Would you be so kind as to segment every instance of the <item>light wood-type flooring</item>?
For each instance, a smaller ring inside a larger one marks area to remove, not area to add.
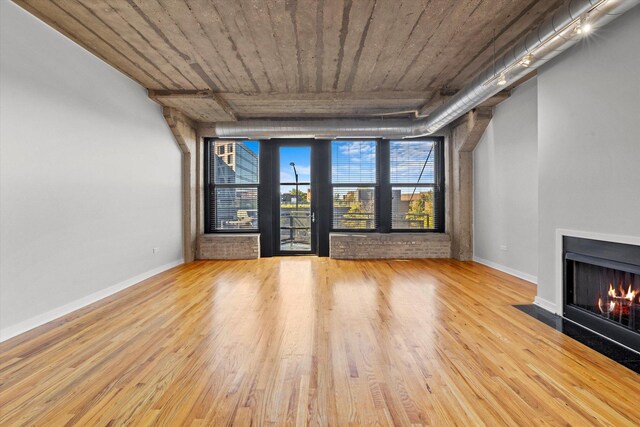
[[[0,425],[85,425],[96,426],[135,425],[206,426],[231,425],[431,425],[442,426],[599,425],[627,426],[640,425],[640,376],[514,308],[513,304],[531,303],[536,292],[533,285],[479,264],[444,260],[389,261],[339,261],[311,256],[240,261],[201,261],[179,266],[61,319],[0,344]]]

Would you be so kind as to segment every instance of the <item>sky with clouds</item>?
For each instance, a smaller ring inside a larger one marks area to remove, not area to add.
[[[333,141],[331,149],[332,169],[332,183],[376,183],[376,141]]]
[[[360,183],[364,184],[376,182],[376,151],[377,143],[373,140],[351,140],[347,141],[333,141],[331,147],[332,183]],[[434,184],[435,174],[435,154],[432,150],[433,146],[433,141],[408,140],[390,141],[391,183]],[[295,162],[300,182],[310,182],[310,170],[311,150],[310,146],[294,147],[282,146],[280,150],[280,182],[295,182],[295,177],[290,162]],[[255,141],[244,141],[243,145],[257,153],[259,149],[259,143]],[[427,158],[429,159],[423,171],[421,171]]]

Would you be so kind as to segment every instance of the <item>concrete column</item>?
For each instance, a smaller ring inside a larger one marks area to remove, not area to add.
[[[451,190],[452,196],[451,207],[452,211],[450,232],[451,236],[451,256],[456,259],[465,261],[472,259],[473,255],[473,151],[483,134],[492,117],[492,108],[479,108],[468,113],[452,124],[450,151],[451,159]]]
[[[182,187],[183,251],[185,263],[195,260],[197,233],[199,222],[197,213],[199,208],[198,195],[199,186],[198,179],[198,171],[202,168],[198,164],[200,160],[197,127],[190,118],[174,108],[164,106],[163,114],[182,153]]]

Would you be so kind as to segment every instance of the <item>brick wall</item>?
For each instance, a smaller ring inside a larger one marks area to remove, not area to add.
[[[205,234],[200,237],[197,258],[200,259],[255,259],[260,257],[260,234]]]
[[[330,238],[330,257],[337,259],[381,259],[385,258],[393,259],[428,258],[449,258],[451,253],[451,245],[450,236],[446,234],[426,233],[403,233],[391,234],[369,233],[356,234],[350,233],[331,233]]]

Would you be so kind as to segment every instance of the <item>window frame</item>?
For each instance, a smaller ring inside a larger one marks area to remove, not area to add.
[[[384,192],[385,191],[389,194],[388,213],[388,225],[390,233],[443,233],[445,220],[444,175],[444,140],[440,137],[426,137],[411,139],[414,141],[431,141],[434,145],[433,155],[434,163],[434,183],[409,183],[391,182],[391,141],[400,141],[397,139],[391,139],[385,140],[386,142],[389,159],[387,163],[388,169],[388,173]],[[392,207],[392,192],[394,187],[411,188],[425,187],[433,189],[433,206],[434,216],[433,220],[434,224],[433,228],[393,228]]]
[[[331,197],[329,229],[329,233],[382,233],[386,234],[397,233],[445,233],[445,178],[444,137],[425,137],[414,139],[418,141],[430,141],[434,143],[434,170],[435,176],[434,183],[417,184],[413,183],[391,183],[390,143],[399,139],[365,138],[333,139],[329,141],[330,146],[328,167],[329,171],[329,185]],[[334,141],[376,141],[376,184],[362,183],[344,183],[334,184],[332,180],[333,152],[331,145]],[[392,193],[393,187],[429,187],[434,189],[434,227],[429,229],[411,228],[392,228]],[[337,187],[374,187],[376,227],[371,229],[343,228],[333,228],[333,216],[334,212],[333,197],[333,190]]]
[[[326,212],[327,218],[320,233],[445,233],[446,212],[445,195],[446,191],[445,164],[445,138],[434,136],[414,139],[432,141],[436,144],[434,150],[434,166],[435,178],[433,184],[399,183],[391,183],[390,142],[399,139],[363,138],[343,138],[327,139],[323,157],[328,160],[321,170],[322,182],[317,183],[317,189],[326,188],[326,211],[322,205],[318,205],[317,218],[323,218]],[[203,150],[204,232],[208,234],[247,234],[267,232],[272,216],[260,210],[271,209],[271,202],[266,204],[268,179],[271,173],[267,165],[271,165],[269,152],[265,148],[265,142],[261,140],[250,140],[258,142],[259,150],[258,162],[259,171],[257,184],[215,184],[210,162],[212,149],[217,141],[226,141],[226,139],[214,138],[205,138]],[[376,183],[332,183],[332,164],[333,160],[332,141],[376,141]],[[215,187],[256,188],[258,204],[258,219],[256,228],[248,229],[215,229],[215,213],[211,203],[215,201]],[[392,188],[401,186],[434,187],[434,229],[404,229],[392,228]],[[360,187],[373,187],[375,200],[374,207],[376,227],[371,229],[343,228],[333,228],[333,189],[341,187]],[[316,141],[319,145],[323,141]],[[242,142],[246,140],[235,140]]]
[[[261,199],[260,195],[262,186],[261,173],[261,156],[263,145],[262,140],[248,140],[258,142],[258,170],[257,183],[228,183],[216,184],[214,174],[211,166],[211,153],[219,154],[215,149],[216,142],[224,141],[245,142],[245,140],[212,138],[205,138],[203,150],[204,163],[203,167],[204,189],[204,232],[208,234],[253,234],[260,233],[261,227],[260,213]],[[215,213],[215,209],[212,204],[216,201],[215,193],[217,188],[250,188],[256,190],[257,216],[257,224],[255,228],[245,229],[240,228],[236,229],[219,229],[215,227],[216,220]],[[224,156],[228,155],[225,150]]]
[[[329,141],[329,160],[328,162],[329,190],[331,197],[331,202],[329,212],[329,232],[342,233],[375,233],[380,231],[380,182],[380,139],[370,138],[354,138],[344,139],[340,138],[338,139],[333,139]],[[332,146],[333,142],[354,142],[357,141],[375,141],[376,163],[375,183],[333,183],[333,151]],[[374,190],[374,212],[375,228],[333,228],[334,208],[334,188],[351,188],[363,187],[367,188],[372,187]]]

